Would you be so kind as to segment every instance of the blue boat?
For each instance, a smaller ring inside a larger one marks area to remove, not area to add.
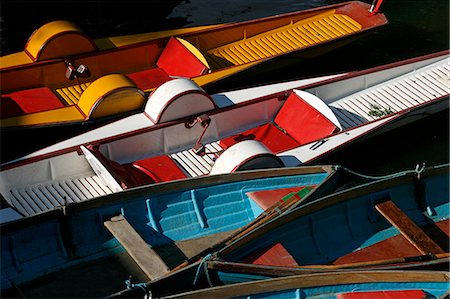
[[[56,281],[64,280],[62,269],[76,286],[71,268],[83,269],[86,265],[103,258],[128,253],[144,274],[146,280],[153,279],[165,273],[189,257],[198,255],[218,241],[259,217],[263,218],[273,214],[277,215],[294,206],[301,199],[312,200],[330,192],[335,188],[343,176],[331,166],[312,166],[306,167],[249,171],[217,176],[210,176],[159,184],[133,189],[78,203],[74,203],[39,214],[1,225],[1,287],[3,291],[12,288],[30,291],[31,286],[22,287],[21,285],[48,274],[57,273],[49,285],[55,285]],[[122,289],[123,285],[108,290],[106,294],[91,293],[87,296],[102,296]],[[130,273],[119,274],[124,282]],[[269,201],[263,198],[266,192],[270,194]],[[275,208],[268,207],[275,202]]]
[[[326,196],[289,211],[278,217],[262,223],[250,231],[236,235],[225,242],[222,248],[196,262],[149,283],[142,288],[156,297],[204,288],[303,273],[324,272],[358,268],[383,269],[404,269],[427,267],[435,270],[448,269],[449,259],[449,165],[442,165],[420,170],[387,176],[376,181],[343,190]],[[134,288],[117,295],[123,297],[133,293]]]

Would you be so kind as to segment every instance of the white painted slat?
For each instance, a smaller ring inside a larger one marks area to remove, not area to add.
[[[418,81],[415,77],[412,77],[408,80],[405,81],[409,83],[409,84],[413,86],[425,96],[429,100],[430,100],[436,97],[429,91],[428,92],[428,88],[421,83],[419,79]]]
[[[196,159],[203,167],[204,171],[203,170],[204,174],[205,174],[209,173],[211,169],[212,165],[211,165],[206,161],[204,157],[206,154],[203,156],[196,155],[192,148],[189,151],[190,155]]]
[[[79,181],[86,189],[87,190],[91,193],[93,198],[94,197],[100,196],[100,195],[92,185],[92,183],[91,185],[92,179],[91,182],[86,179],[88,178],[80,178]]]
[[[90,178],[95,182],[96,186],[102,190],[102,195],[110,194],[114,192],[106,185],[103,182],[97,175],[95,175]]]
[[[422,76],[416,76],[416,78],[420,83],[423,86],[434,96],[432,97],[438,97],[443,95],[444,93],[438,89],[435,85],[426,78]]]
[[[60,183],[57,183],[52,186],[58,193],[63,198],[67,201],[67,203],[75,202],[75,200],[71,198],[71,196],[67,193],[65,191],[59,184]]]
[[[88,199],[84,195],[72,181],[64,181],[64,182],[70,190],[72,190],[73,194],[74,192],[76,197],[77,197],[78,201],[82,201]]]
[[[400,93],[399,94],[400,90],[396,89],[393,84],[387,87],[392,93],[390,94],[393,95],[391,98],[386,98],[382,97],[382,99],[383,100],[379,99],[384,102],[386,106],[390,107],[392,110],[397,111],[405,109],[409,107],[408,102],[405,103],[404,95]]]
[[[42,210],[41,206],[37,205],[39,204],[35,202],[34,201],[23,189],[18,192],[25,203],[27,203],[32,209],[35,213],[42,211]],[[45,210],[45,207],[44,208]]]
[[[377,103],[380,103],[381,106],[386,106],[390,107],[394,110],[397,111],[405,108],[409,106],[409,104],[407,105],[401,101],[391,101],[388,99],[382,96],[383,95],[377,91],[379,90],[374,90],[368,93]]]
[[[198,176],[203,174],[189,159],[185,156],[183,152],[178,152],[177,155],[178,159],[182,160],[187,167],[196,175],[193,176]]]
[[[393,84],[394,87],[402,92],[404,100],[405,100],[408,107],[412,107],[416,105],[417,105],[417,103],[415,99],[417,96],[406,87],[401,84],[401,82],[397,82]]]
[[[206,144],[205,146],[207,150],[207,153],[204,158],[211,166],[211,168],[213,164],[214,165],[216,157],[216,154],[217,150],[210,144]]]
[[[342,102],[341,105],[342,107],[346,107],[348,111],[364,118],[373,120],[374,119],[372,116],[368,115],[368,109],[365,110],[353,102],[353,98],[355,97],[348,97],[345,102]]]
[[[196,177],[197,175],[197,173],[187,164],[185,162],[179,155],[179,153],[175,153],[170,155],[183,169],[192,177]]]
[[[38,210],[35,211],[31,205],[21,196],[17,190],[10,190],[13,197],[18,203],[19,204],[13,206],[16,207],[20,210],[26,213],[23,214],[30,215],[34,215],[37,211]]]
[[[426,71],[427,75],[433,78],[434,80],[434,84],[440,88],[444,93],[449,93],[450,86],[446,85],[443,81],[446,79],[441,76],[440,77],[436,71],[437,70],[430,70]]]
[[[80,192],[82,192],[85,198],[88,199],[93,197],[93,196],[85,186],[81,183],[79,179],[77,179],[73,181],[73,182]]]
[[[199,161],[197,159],[194,155],[198,157],[200,156],[196,155],[190,148],[190,150],[184,151],[182,153],[183,156],[191,162],[194,166],[200,173],[200,175],[203,175],[208,173],[208,169],[204,167],[202,163]]]
[[[59,185],[64,192],[70,197],[73,202],[79,202],[80,200],[80,199],[67,185],[64,181],[61,181],[59,184]]]
[[[387,109],[391,108],[391,111],[396,112],[396,111],[404,109],[405,108],[402,108],[398,107],[397,102],[399,101],[390,101],[378,99],[373,95],[365,94],[361,94],[360,96],[369,103],[370,103],[375,106],[381,107]]]
[[[62,204],[62,202],[58,201],[58,199],[53,196],[46,188],[45,186],[41,185],[37,187],[42,195],[43,196],[45,196],[48,200],[52,202],[55,207],[63,205]]]
[[[414,106],[421,103],[424,103],[430,100],[430,99],[427,94],[422,91],[421,88],[411,81],[406,81],[406,80],[398,83],[400,84],[410,91],[410,92],[414,94],[414,96],[412,99]]]
[[[39,196],[29,187],[24,190],[25,192],[29,197],[34,202],[40,207],[41,211],[45,211],[49,209],[51,209],[55,206],[44,196]]]
[[[99,195],[100,196],[108,194],[107,190],[109,189],[101,182],[101,181],[97,176],[93,176],[91,177],[87,177],[86,180],[95,190]]]

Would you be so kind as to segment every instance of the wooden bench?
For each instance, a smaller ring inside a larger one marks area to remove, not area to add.
[[[435,253],[444,253],[441,247],[440,247],[419,227],[391,200],[388,200],[381,203],[375,205],[376,210],[382,214],[391,224],[399,230],[401,234],[423,254]]]
[[[111,218],[110,220],[104,222],[105,226],[122,245],[133,259],[147,276],[151,281],[169,272],[169,268],[161,258],[140,236],[128,222],[122,214]]]

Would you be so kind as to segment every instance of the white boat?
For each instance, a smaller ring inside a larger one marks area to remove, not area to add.
[[[226,93],[210,96],[188,79],[171,80],[169,85],[163,85],[151,95],[152,114],[135,116],[51,147],[19,160],[3,165],[0,175],[0,192],[8,204],[24,216],[32,215],[72,202],[79,202],[132,187],[148,184],[192,177],[230,172],[246,169],[302,165],[356,140],[379,134],[448,108],[450,72],[448,51],[446,51],[331,78],[295,88],[289,83]],[[224,104],[218,109],[210,110],[212,99],[233,105]],[[194,111],[198,115],[185,117],[187,111]]]

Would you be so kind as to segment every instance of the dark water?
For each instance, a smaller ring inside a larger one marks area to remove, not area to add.
[[[337,3],[345,1],[306,0],[308,1],[290,0],[230,0],[226,1],[210,0],[160,0],[74,1],[65,1],[1,0],[0,32],[1,56],[23,50],[25,43],[32,32],[46,22],[63,19],[77,23],[91,38],[131,34],[215,23],[240,21],[282,13]],[[289,65],[273,72],[268,76],[260,77],[256,75],[236,83],[228,88],[233,88],[287,80],[300,77],[362,69],[395,61],[447,49],[449,45],[449,0],[385,0],[381,8],[389,20],[390,24],[349,45],[307,62],[290,58]],[[362,144],[358,144],[329,156],[315,163],[341,164],[352,169],[370,174],[382,174],[414,167],[418,162],[433,165],[449,162],[449,110],[373,139]],[[46,283],[41,282],[44,287],[35,293],[30,289],[29,296],[46,297],[76,296],[81,288],[76,285],[65,285],[59,293],[54,289],[49,293],[44,291]],[[124,285],[117,285],[114,281],[124,281],[127,277],[119,277],[115,273],[110,288],[105,293],[119,290]],[[82,288],[95,288],[95,282],[85,282]],[[48,289],[56,282],[49,280]]]

